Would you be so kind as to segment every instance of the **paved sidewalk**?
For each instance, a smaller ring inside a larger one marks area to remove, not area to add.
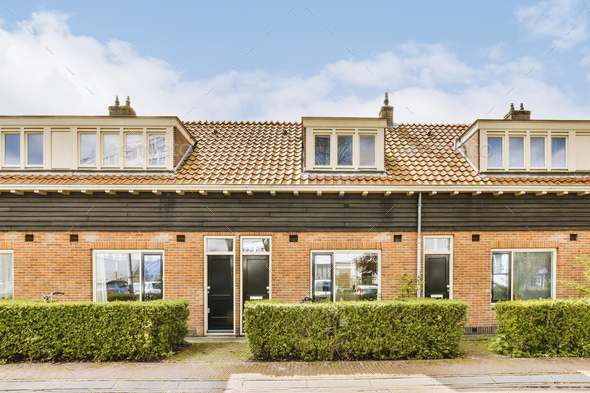
[[[248,360],[244,340],[217,342],[200,338],[184,352],[162,362],[50,363],[20,363],[0,365],[0,391],[28,391],[39,390],[59,392],[135,392],[139,391],[200,392],[215,393],[221,391],[241,392],[285,390],[291,393],[299,391],[311,392],[426,391],[507,391],[514,388],[523,389],[550,386],[590,391],[590,358],[528,358],[516,359],[494,354],[486,350],[487,341],[467,340],[462,343],[461,358],[446,360],[354,361],[334,362],[257,362]]]

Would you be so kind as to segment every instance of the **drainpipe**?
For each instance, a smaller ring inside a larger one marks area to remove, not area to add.
[[[421,222],[422,200],[422,194],[420,191],[418,194],[418,201],[417,205],[418,209],[417,230],[417,276],[421,276],[421,248],[422,244],[421,243]],[[421,286],[417,292],[417,297],[421,297]]]
[[[194,149],[197,145],[197,142],[195,142],[195,144],[189,147],[181,159],[176,166],[173,171],[175,173],[188,157],[193,153]]]

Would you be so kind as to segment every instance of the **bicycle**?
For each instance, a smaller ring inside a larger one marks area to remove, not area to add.
[[[61,292],[55,292],[55,291],[43,296],[42,300],[45,302],[54,302],[53,297],[55,295],[65,295],[65,293]]]

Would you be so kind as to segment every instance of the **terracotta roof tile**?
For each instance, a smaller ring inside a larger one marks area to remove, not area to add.
[[[303,141],[303,132],[301,123],[281,122],[205,122],[185,122],[186,128],[198,142],[197,147],[176,173],[156,173],[152,175],[118,174],[22,174],[0,173],[0,184],[75,184],[79,185],[108,184],[209,184],[372,184],[395,185],[430,184],[501,185],[590,185],[590,177],[482,177],[459,152],[453,150],[454,139],[465,131],[471,125],[461,124],[401,124],[396,128],[387,130],[385,136],[385,173],[371,175],[363,174],[332,175],[324,174],[302,173]]]

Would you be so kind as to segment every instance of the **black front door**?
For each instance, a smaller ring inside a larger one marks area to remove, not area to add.
[[[260,300],[269,298],[269,259],[268,255],[249,255],[244,257],[243,270],[243,302],[251,300]]]
[[[233,307],[233,269],[232,256],[222,255],[209,255],[207,268],[208,313],[208,332],[233,332],[234,328]]]
[[[449,298],[450,291],[449,278],[449,255],[425,255],[425,297],[440,298]]]

